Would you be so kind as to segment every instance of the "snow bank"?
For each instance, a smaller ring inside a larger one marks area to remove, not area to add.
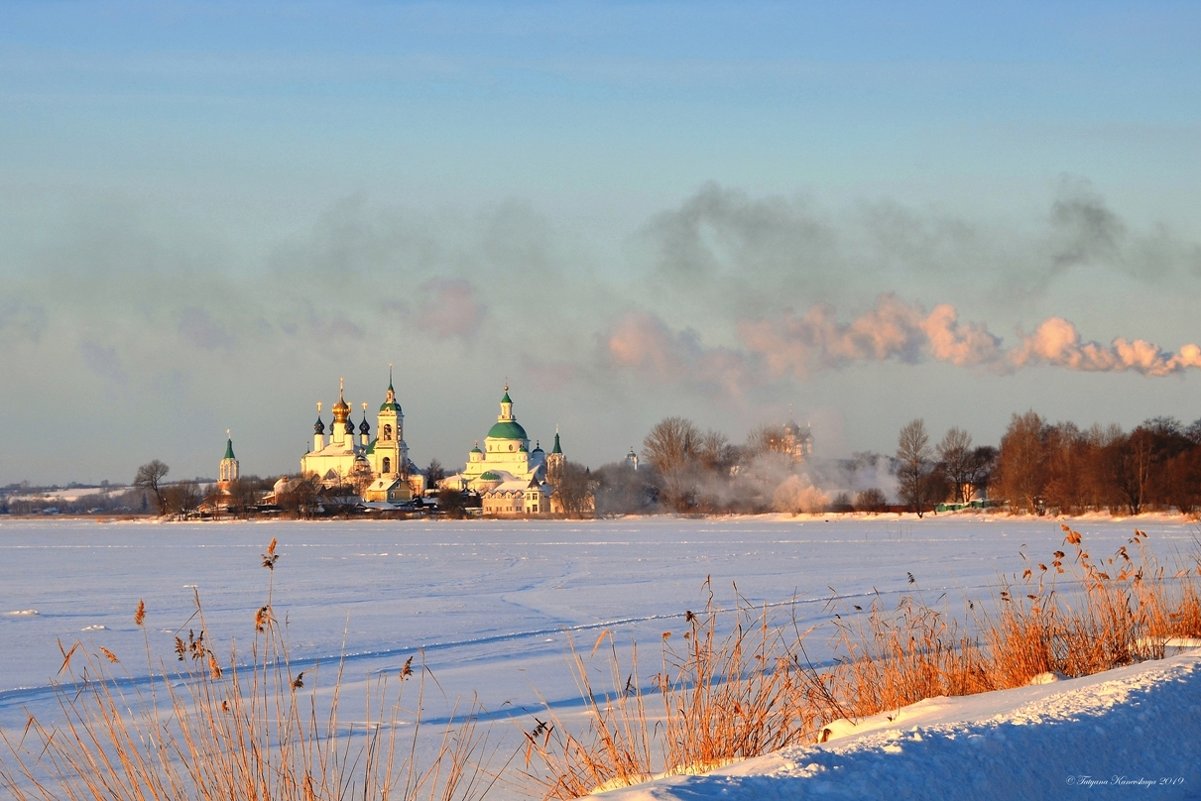
[[[893,713],[832,727],[832,737],[825,744],[796,747],[700,776],[678,776],[598,795],[610,801],[769,801],[773,799],[974,799],[978,801],[1021,799],[1200,799],[1201,793],[1201,650],[1085,677],[966,697],[928,699]]]

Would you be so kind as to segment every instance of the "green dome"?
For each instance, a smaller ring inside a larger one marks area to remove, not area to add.
[[[524,440],[528,439],[526,432],[522,426],[515,421],[505,421],[494,424],[488,433],[487,437],[493,439]]]
[[[480,479],[484,481],[500,481],[502,478],[498,472],[492,471],[487,471],[480,476]]]

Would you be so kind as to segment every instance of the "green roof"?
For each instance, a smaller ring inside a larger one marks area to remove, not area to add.
[[[552,451],[553,454],[562,454],[563,452],[561,448],[559,434],[560,433],[556,432],[553,446]]]
[[[379,411],[394,411],[399,415],[402,411],[401,407],[396,401],[388,402],[386,401],[381,404]]]
[[[223,459],[236,459],[233,451],[231,439],[227,439],[227,446],[225,454]]]
[[[501,480],[500,474],[494,471],[487,471],[480,476],[480,479],[486,481],[494,481]]]
[[[495,423],[487,434],[487,438],[514,440],[528,440],[526,432],[522,426],[515,421],[505,421]]]

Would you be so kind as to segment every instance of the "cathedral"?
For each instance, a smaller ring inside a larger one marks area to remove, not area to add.
[[[516,515],[543,515],[563,512],[554,495],[554,486],[561,477],[566,462],[557,430],[551,452],[547,454],[536,441],[532,451],[526,431],[513,414],[513,405],[507,384],[500,402],[500,413],[485,437],[483,450],[478,444],[470,451],[463,472],[444,479],[442,486],[476,492],[481,496],[483,515],[511,516]]]
[[[332,406],[332,418],[328,435],[321,416],[322,404],[317,402],[318,417],[314,425],[312,447],[300,460],[301,475],[316,475],[327,488],[351,486],[367,502],[404,502],[421,496],[425,488],[425,478],[410,460],[408,447],[404,439],[404,418],[402,409],[397,400],[390,373],[388,387],[376,418],[376,438],[372,438],[367,416],[368,403],[362,403],[362,420],[357,429],[351,417],[351,408],[344,398],[344,382],[340,379],[338,401]]]

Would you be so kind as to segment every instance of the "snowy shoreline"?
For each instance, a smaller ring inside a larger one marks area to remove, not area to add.
[[[697,776],[675,776],[597,795],[610,801],[673,801],[786,799],[997,799],[1129,798],[1137,796],[1160,800],[1201,798],[1201,768],[1197,760],[1201,729],[1196,710],[1201,707],[1201,649],[1168,658],[1141,663],[1085,677],[961,697],[927,699],[900,710],[868,718],[821,744],[792,747]]]

